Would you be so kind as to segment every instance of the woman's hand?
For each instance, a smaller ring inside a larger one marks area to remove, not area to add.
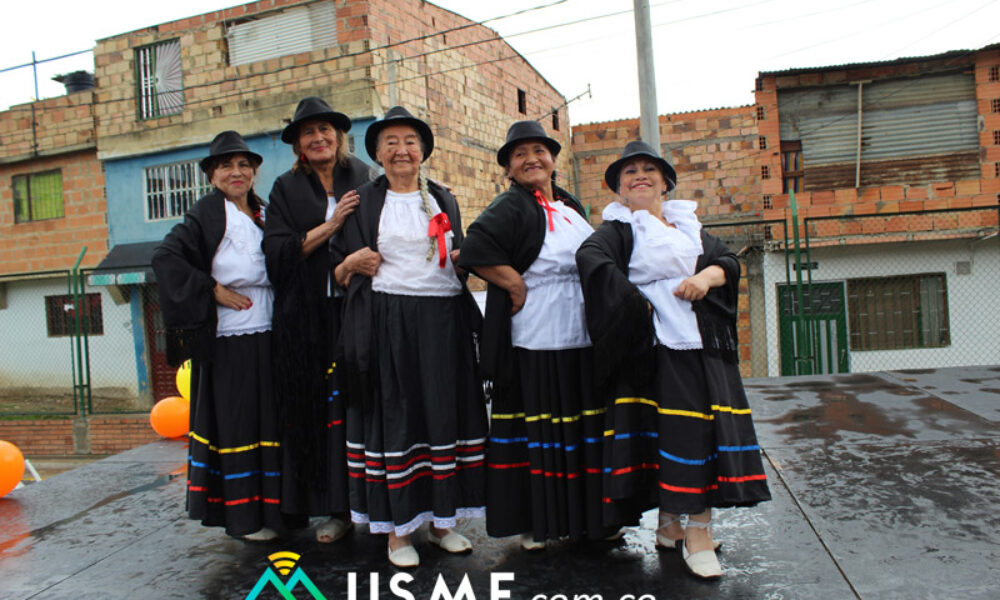
[[[508,292],[512,305],[511,316],[520,311],[524,304],[526,299],[527,288],[520,273],[509,265],[492,265],[488,266],[477,266],[474,270],[478,276]]]
[[[359,206],[360,197],[356,190],[351,190],[343,195],[338,201],[331,219],[327,223],[331,228],[330,234],[331,236],[342,228],[346,218]]]
[[[330,219],[321,223],[307,232],[302,244],[302,258],[304,259],[311,255],[315,250],[325,243],[338,231],[342,228],[347,217],[357,208],[360,198],[355,189],[344,194],[338,202]]]
[[[218,283],[216,283],[213,289],[213,294],[217,303],[228,308],[235,310],[245,310],[252,307],[252,302],[248,297],[233,291]]]
[[[522,277],[517,273],[517,279],[512,284],[508,291],[512,304],[511,314],[512,316],[518,313],[524,306],[526,299],[527,289]]]
[[[381,255],[367,247],[363,247],[347,256],[335,269],[334,274],[337,283],[343,287],[347,287],[353,274],[359,274],[371,277],[375,275],[381,263]]]
[[[697,274],[686,279],[678,286],[674,292],[674,296],[690,301],[697,301],[703,299],[709,290],[714,287],[718,287],[725,284],[725,273],[723,269],[716,265],[710,265]]]

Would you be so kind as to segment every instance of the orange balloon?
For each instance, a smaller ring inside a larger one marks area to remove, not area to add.
[[[23,455],[15,445],[9,442],[0,440],[0,497],[4,496],[14,489],[22,479],[25,468],[25,463]]]
[[[150,413],[150,422],[153,429],[160,435],[166,438],[175,438],[185,436],[189,430],[189,403],[181,397],[173,396],[163,399],[156,403]]]

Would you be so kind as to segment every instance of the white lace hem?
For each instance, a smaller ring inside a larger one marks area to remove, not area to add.
[[[262,325],[258,326],[228,330],[221,330],[217,331],[217,337],[228,337],[261,333],[271,331],[271,325]]]
[[[398,536],[406,536],[411,534],[425,523],[432,522],[434,527],[441,529],[450,529],[456,527],[458,519],[466,519],[481,518],[485,516],[485,507],[468,507],[457,509],[454,517],[436,517],[431,510],[420,514],[410,521],[401,525],[397,525],[390,521],[371,521],[367,514],[351,510],[352,521],[359,524],[368,524],[370,533],[375,534],[386,534],[391,532]]]

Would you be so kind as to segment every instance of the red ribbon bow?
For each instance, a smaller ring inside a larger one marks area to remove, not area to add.
[[[554,231],[553,213],[558,214],[564,218],[569,223],[571,223],[570,219],[558,212],[558,208],[552,207],[550,203],[540,191],[535,190],[534,195],[537,201],[546,212],[548,221],[548,231]]]
[[[445,234],[451,230],[451,225],[446,213],[442,212],[430,219],[428,234],[429,237],[436,237],[439,256],[439,264],[440,268],[446,267],[447,250]]]

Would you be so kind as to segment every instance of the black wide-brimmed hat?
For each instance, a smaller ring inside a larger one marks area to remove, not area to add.
[[[217,158],[228,155],[235,154],[245,154],[254,164],[255,169],[262,163],[262,156],[251,151],[240,134],[232,130],[219,133],[212,141],[209,148],[209,155],[200,161],[199,165],[203,172],[207,174]]]
[[[502,166],[508,166],[510,154],[514,147],[523,141],[538,140],[548,147],[554,159],[562,149],[560,143],[548,135],[540,123],[536,121],[518,121],[511,125],[508,130],[505,144],[497,151],[497,162]]]
[[[394,106],[388,110],[383,119],[373,123],[368,127],[365,138],[365,146],[370,157],[375,161],[379,133],[385,128],[394,125],[407,125],[414,128],[422,140],[424,153],[423,161],[429,157],[434,147],[434,137],[429,125],[423,121],[413,116],[408,110],[401,106]]]
[[[281,140],[288,144],[294,143],[298,136],[298,130],[302,123],[309,120],[323,120],[332,124],[334,128],[346,132],[351,130],[351,120],[347,115],[335,111],[322,99],[318,97],[306,97],[299,102],[292,120],[282,131]]]
[[[636,140],[627,143],[619,159],[610,164],[605,171],[605,182],[613,192],[618,193],[620,172],[625,163],[634,158],[639,157],[647,158],[659,166],[667,185],[667,191],[674,189],[677,179],[675,170],[667,161],[656,154],[651,146],[640,140]]]

